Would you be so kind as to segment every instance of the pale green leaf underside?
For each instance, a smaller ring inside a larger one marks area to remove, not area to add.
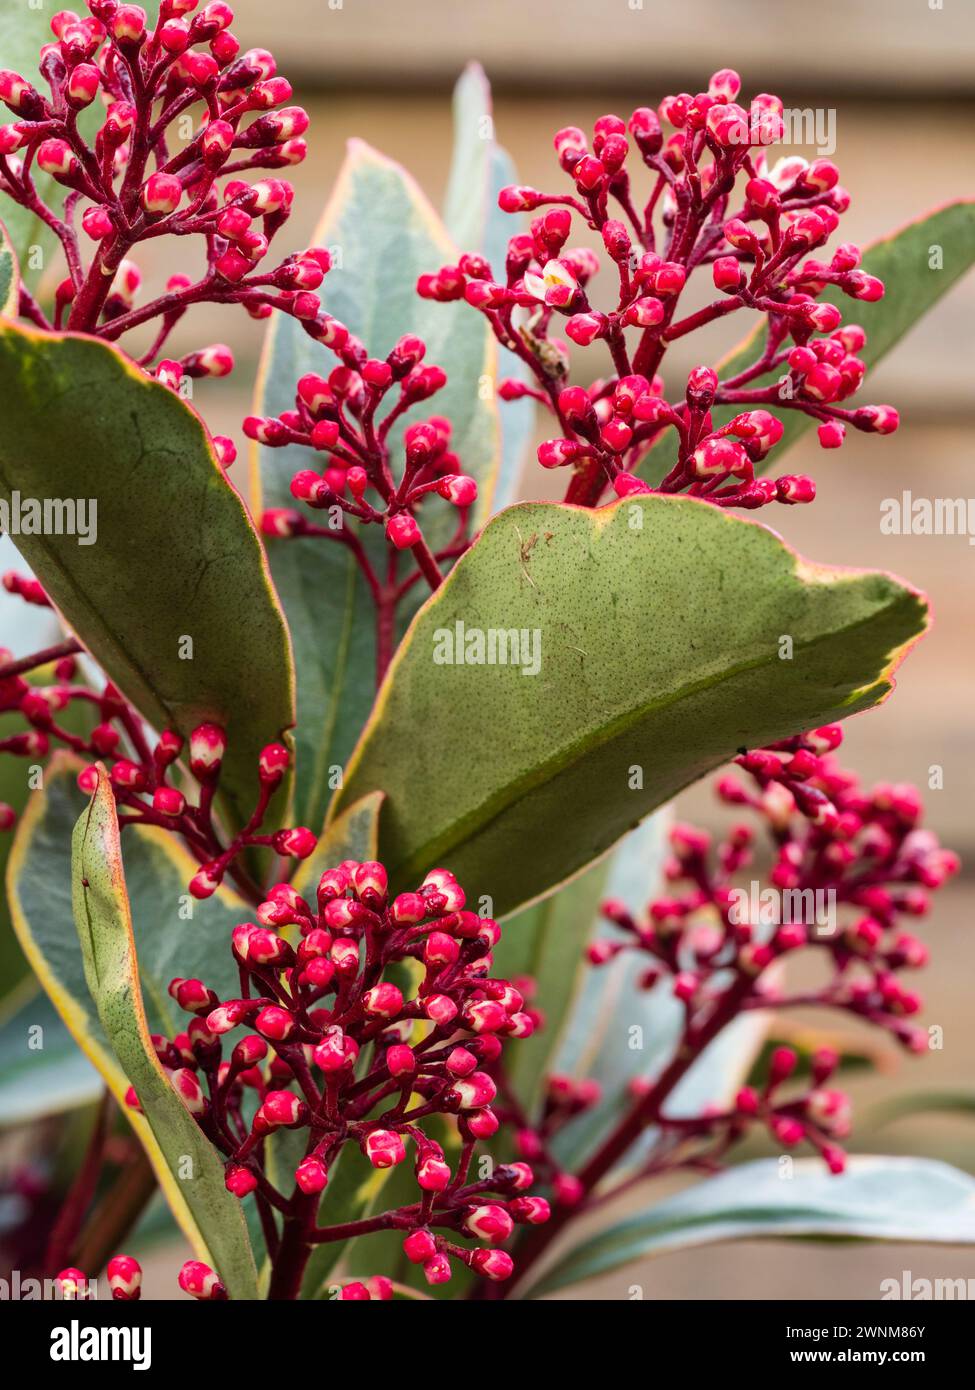
[[[364,343],[371,356],[384,357],[404,333],[417,333],[427,345],[426,363],[444,366],[448,386],[428,404],[408,412],[405,423],[445,414],[453,423],[451,447],[459,456],[461,470],[477,479],[480,493],[473,520],[475,529],[489,513],[498,468],[499,428],[494,392],[495,351],[483,319],[463,304],[443,305],[420,299],[415,292],[416,278],[457,256],[437,215],[406,171],[360,141],[354,141],[315,236],[315,244],[330,248],[335,263],[322,288],[323,305]],[[292,632],[298,676],[297,781],[296,819],[314,827],[320,823],[331,794],[329,777],[344,764],[367,717],[375,692],[374,605],[353,558],[343,545],[320,538],[268,542],[270,565]],[[293,407],[296,381],[310,371],[327,376],[338,360],[286,316],[278,316],[268,333],[257,398],[257,413],[271,416]],[[258,449],[259,467],[255,490],[263,507],[295,506],[288,487],[293,473],[315,462],[307,449]],[[423,533],[435,549],[451,540],[457,513],[434,497],[423,504]],[[367,526],[361,535],[384,576],[386,541]],[[402,469],[402,422],[389,433],[393,471]],[[425,596],[425,584],[414,585],[404,620]]]
[[[0,315],[10,318],[17,316],[19,308],[19,273],[17,259],[6,228],[0,221]]]
[[[522,229],[523,218],[502,212],[497,203],[501,188],[518,183],[515,167],[508,153],[495,140],[491,87],[479,63],[469,63],[456,84],[453,97],[454,145],[444,211],[445,227],[460,250],[477,252],[487,259],[496,277],[502,278],[508,240]],[[530,398],[500,404],[501,462],[492,504],[495,511],[516,500],[516,489],[523,459],[532,431],[536,407]],[[498,380],[512,378],[525,382],[532,375],[527,367],[513,352],[499,349]]]
[[[5,1001],[3,1022],[0,1026],[0,1127],[11,1127],[82,1106],[97,1099],[103,1088],[103,1083],[96,1069],[79,1049],[47,996],[34,985],[20,1002]]]
[[[72,841],[72,881],[74,914],[88,986],[106,1036],[126,1076],[134,1086],[146,1118],[231,1297],[241,1299],[257,1298],[256,1271],[240,1204],[225,1188],[223,1161],[172,1088],[154,1052],[144,1010],[122,864],[114,797],[103,770],[95,795],[77,822]]]
[[[854,1156],[842,1177],[832,1176],[818,1158],[796,1161],[791,1179],[783,1179],[778,1159],[751,1163],[706,1180],[575,1246],[530,1287],[530,1297],[539,1297],[637,1260],[678,1249],[730,1240],[817,1237],[953,1244],[975,1244],[975,1178],[943,1163],[922,1158]]]

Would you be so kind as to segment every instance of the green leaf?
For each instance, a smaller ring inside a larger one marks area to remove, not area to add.
[[[578,1169],[631,1099],[628,1088],[635,1078],[653,1079],[672,1058],[681,1036],[684,1014],[666,981],[648,991],[639,986],[648,962],[640,953],[623,952],[605,966],[587,969],[583,986],[552,1070],[599,1082],[602,1098],[556,1135],[552,1144],[559,1159],[569,1170]],[[744,1080],[769,1023],[766,1014],[756,1012],[734,1020],[694,1063],[671,1097],[669,1111],[676,1116],[697,1113],[708,1105],[725,1106]],[[667,852],[668,809],[656,813],[619,845],[612,857],[605,896],[623,901],[632,912],[640,915],[658,889]],[[628,1168],[655,1143],[658,1131],[649,1129],[635,1152],[627,1153],[623,1166]],[[601,935],[613,935],[609,927]]]
[[[0,1022],[0,1127],[14,1126],[79,1107],[97,1099],[104,1087],[97,1071],[79,1049],[50,1001],[33,982],[25,981],[23,987],[5,1001]]]
[[[842,307],[846,320],[859,323],[867,333],[867,343],[858,355],[870,369],[922,318],[975,263],[975,200],[963,200],[940,207],[864,249],[862,269],[886,283],[885,297],[873,303],[853,301],[832,286],[826,289],[820,299]],[[765,329],[761,324],[719,365],[723,379],[735,375],[760,357],[765,341]],[[784,422],[783,438],[767,460],[772,467],[788,447],[816,421],[798,410],[768,408]],[[673,441],[665,436],[651,449],[636,472],[651,482],[659,481],[671,465],[667,460],[673,453]],[[723,406],[713,412],[715,428],[720,427],[746,406]],[[749,384],[759,389],[775,383],[778,372],[769,372]],[[934,247],[942,248],[943,268],[932,269],[929,258]]]
[[[347,859],[363,862],[376,860],[378,852],[378,825],[383,796],[380,791],[368,795],[349,807],[339,818],[324,827],[314,851],[310,857],[300,863],[292,881],[297,892],[313,900],[319,879],[324,872]]]
[[[57,621],[52,612],[26,605],[18,599],[21,611],[14,616],[8,608],[0,616],[3,645],[14,650],[18,655],[53,644],[59,636]],[[5,999],[29,971],[13,931],[8,903],[4,896],[0,900],[0,998]],[[7,754],[0,757],[0,800],[8,805],[20,816],[29,798],[32,763],[31,759]],[[60,713],[60,726],[73,733],[87,737],[97,719],[97,712],[85,702],[75,702]],[[23,717],[17,709],[0,713],[0,738],[23,731]],[[53,682],[53,665],[31,672],[26,678],[32,685],[45,686]],[[0,877],[5,873],[13,839],[12,834],[6,833],[0,836]]]
[[[584,950],[596,919],[599,903],[605,898],[611,862],[604,859],[553,894],[509,919],[494,954],[494,972],[501,978],[531,977],[536,987],[530,1003],[543,1014],[544,1026],[529,1038],[512,1044],[506,1058],[506,1071],[523,1106],[532,1111],[546,1075],[586,973]]]
[[[925,606],[920,594],[888,575],[815,567],[794,554],[773,531],[689,497],[648,496],[593,511],[550,504],[519,504],[494,519],[416,618],[398,651],[330,815],[378,787],[387,792],[379,848],[396,890],[415,885],[434,864],[447,864],[473,899],[488,894],[499,917],[539,897],[598,857],[643,817],[745,745],[755,746],[877,704],[891,689],[891,670],[925,626]],[[466,662],[450,664],[456,633],[505,635],[525,630],[528,649],[518,664],[495,642],[495,664],[469,664],[478,652],[461,643]],[[779,659],[782,634],[793,639],[792,660]],[[630,791],[633,767],[642,769],[642,787]]]
[[[410,176],[398,165],[361,142],[354,140],[313,242],[331,249],[336,262],[322,290],[325,307],[364,342],[371,356],[384,357],[403,333],[417,333],[427,344],[426,362],[444,365],[449,381],[429,409],[453,420],[452,444],[466,472],[477,479],[480,493],[472,523],[475,529],[489,513],[498,463],[498,419],[494,400],[495,352],[486,324],[464,304],[436,305],[415,295],[416,277],[457,256],[436,214]],[[292,632],[298,676],[297,779],[296,819],[312,826],[320,823],[330,796],[329,779],[344,765],[375,698],[375,607],[348,548],[323,538],[271,539],[267,542],[271,568]],[[260,416],[293,409],[296,381],[309,371],[327,375],[337,360],[288,316],[276,315],[267,336],[255,407]],[[309,466],[309,451],[293,447],[272,450],[254,448],[254,509],[294,505],[288,486],[295,471]],[[457,522],[454,510],[433,498],[424,504],[424,532],[434,549],[446,543]],[[389,433],[393,465],[401,466],[403,425],[424,416],[413,411]],[[386,541],[367,526],[362,537],[373,555],[385,553]],[[423,599],[421,584],[410,592],[414,606]]]
[[[538,1297],[636,1260],[683,1248],[731,1240],[781,1238],[839,1238],[968,1245],[975,1243],[975,1178],[935,1160],[896,1157],[854,1156],[842,1177],[831,1175],[819,1159],[797,1160],[791,1180],[783,1179],[777,1158],[747,1164],[694,1186],[580,1243],[549,1268],[531,1288],[531,1297]]]
[[[454,87],[452,107],[454,143],[443,214],[446,229],[458,250],[485,253],[492,207],[492,175],[499,150],[495,143],[491,88],[483,69],[479,63],[469,62]]]
[[[72,923],[71,832],[88,802],[75,783],[80,762],[59,751],[46,770],[44,788],[34,793],[17,828],[7,870],[7,886],[14,927],[25,956],[78,1048],[103,1077],[144,1146],[175,1217],[201,1259],[207,1259],[208,1244],[186,1200],[182,1185],[173,1179],[162,1150],[146,1119],[123,1103],[130,1080],[111,1046],[88,989],[80,942]],[[165,832],[129,826],[125,833],[124,862],[129,894],[136,907],[134,930],[140,975],[140,990],[150,1031],[171,1036],[181,1028],[185,1017],[167,994],[168,982],[176,975],[204,978],[223,998],[236,993],[236,973],[228,943],[232,926],[249,915],[243,901],[225,888],[203,903],[195,903],[184,890],[192,861]],[[48,1064],[46,1038],[44,1051],[34,1056],[39,1084]]]
[[[202,720],[215,720],[228,730],[228,747],[220,783],[225,808],[235,827],[247,819],[257,797],[257,758],[264,743],[282,738],[294,719],[293,673],[287,628],[270,581],[263,551],[242,500],[217,465],[202,420],[176,394],[146,377],[111,346],[88,338],[45,334],[0,323],[0,386],[5,414],[0,446],[0,496],[9,504],[15,491],[25,499],[87,499],[89,521],[97,520],[97,543],[82,544],[75,534],[21,534],[13,538],[64,617],[109,676],[155,727],[171,726],[186,735]],[[275,798],[278,811],[286,807],[286,788]],[[187,659],[186,637],[192,638],[192,659]]]
[[[477,252],[485,256],[497,276],[502,276],[508,240],[520,230],[523,219],[502,212],[497,203],[501,188],[518,183],[515,167],[508,153],[495,141],[491,86],[480,64],[468,63],[455,87],[453,100],[454,146],[443,217],[450,236],[460,250]],[[501,464],[493,501],[494,511],[514,502],[518,477],[534,424],[535,404],[529,397],[500,404]],[[507,349],[500,349],[497,378],[527,381],[532,374],[522,360]]]
[[[27,0],[5,0],[0,12],[0,51],[3,66],[14,70],[45,93],[48,89],[39,74],[38,63],[41,46],[53,40],[50,25],[53,8],[32,4]],[[0,196],[3,217],[15,255],[21,264],[25,264],[29,246],[37,244],[47,248],[53,244],[53,238],[34,213],[21,207],[5,196]],[[55,185],[49,177],[35,170],[34,177],[39,194],[44,198]],[[5,107],[3,116],[10,117]],[[0,303],[4,302],[0,288]]]
[[[99,766],[99,782],[89,806],[79,818],[72,838],[72,879],[74,918],[80,940],[86,980],[103,1028],[124,1073],[134,1086],[145,1116],[205,1242],[218,1272],[233,1299],[257,1299],[256,1271],[240,1204],[225,1188],[223,1161],[171,1086],[152,1045],[142,995],[113,794],[105,770]]]
[[[15,318],[19,310],[19,272],[17,259],[6,228],[0,221],[0,315],[11,318]]]

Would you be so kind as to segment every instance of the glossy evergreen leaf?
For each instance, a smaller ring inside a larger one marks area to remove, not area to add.
[[[232,1298],[248,1300],[257,1298],[256,1271],[240,1203],[224,1186],[224,1162],[172,1086],[151,1041],[144,1003],[122,858],[114,795],[103,767],[91,802],[78,819],[72,842],[72,890],[74,915],[88,988],[107,1039],[123,1071],[136,1091],[145,1119],[165,1159],[169,1173],[208,1248],[212,1263]]]
[[[72,502],[76,529],[14,535],[16,544],[73,630],[110,677],[156,728],[173,727],[186,736],[199,721],[213,720],[227,728],[228,746],[220,782],[223,803],[234,826],[244,823],[257,799],[257,756],[265,743],[283,738],[294,721],[294,680],[288,633],[261,547],[243,502],[215,460],[203,422],[175,393],[145,376],[116,349],[90,338],[49,334],[0,323],[0,393],[4,401],[4,427],[0,437],[0,497]],[[277,795],[272,816],[286,807],[287,788]]]
[[[500,917],[542,896],[601,855],[641,818],[744,746],[755,746],[868,708],[889,693],[893,667],[926,625],[922,596],[888,574],[818,568],[795,554],[770,529],[691,498],[649,496],[593,511],[552,504],[522,504],[496,517],[419,614],[398,651],[330,815],[374,789],[386,791],[379,851],[397,890],[413,886],[437,863],[453,870],[473,900],[487,894]],[[791,658],[781,659],[783,635],[791,641]]]

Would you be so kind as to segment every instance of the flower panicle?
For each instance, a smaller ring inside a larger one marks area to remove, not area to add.
[[[0,753],[40,760],[58,746],[89,760],[78,774],[78,786],[88,796],[98,787],[97,760],[106,766],[122,824],[154,825],[178,834],[201,866],[188,884],[191,893],[202,900],[217,891],[227,874],[236,872],[241,858],[249,848],[271,849],[279,856],[299,861],[310,856],[318,840],[310,829],[300,826],[268,831],[263,827],[274,795],[292,764],[290,749],[275,741],[260,751],[256,770],[257,800],[245,825],[232,837],[223,833],[214,805],[227,746],[226,730],[212,721],[194,727],[187,741],[176,730],[163,730],[154,743],[141,718],[112,682],[107,682],[100,694],[82,680],[75,654],[55,661],[52,684],[31,683],[20,674],[3,677],[1,668],[13,659],[10,652],[0,648],[0,712],[19,713],[28,727],[0,738]],[[92,710],[97,719],[86,733],[75,733],[69,711]],[[11,807],[0,803],[0,829],[11,830],[17,819]]]
[[[25,291],[20,309],[42,327],[91,333],[112,342],[149,320],[159,320],[158,334],[139,364],[176,391],[189,378],[226,375],[234,368],[232,352],[220,343],[173,360],[163,357],[164,341],[189,308],[198,303],[240,304],[253,318],[264,319],[276,308],[305,320],[316,315],[317,290],[328,267],[327,253],[315,247],[266,268],[271,242],[290,216],[294,189],[279,173],[305,159],[308,113],[291,103],[292,89],[268,50],[243,51],[231,28],[234,10],[218,0],[199,9],[183,0],[163,0],[154,27],[141,7],[112,0],[89,0],[87,15],[61,10],[50,20],[54,40],[42,47],[39,66],[47,94],[13,71],[0,69],[0,99],[16,119],[0,128],[0,192],[40,218],[60,241],[68,273],[56,288],[53,324]],[[197,238],[204,269],[197,279],[183,273],[171,277],[160,296],[139,302],[143,276],[133,252],[161,235]],[[247,176],[260,170],[271,171],[252,183]],[[51,191],[64,195],[58,208]]]
[[[515,983],[491,976],[493,950],[501,937],[497,922],[466,909],[463,889],[446,869],[433,870],[416,890],[391,897],[382,864],[344,861],[321,874],[311,901],[283,882],[257,908],[257,920],[235,926],[230,945],[241,985],[238,997],[221,998],[198,979],[174,978],[169,994],[191,1017],[185,1032],[152,1040],[173,1088],[225,1159],[225,1186],[241,1200],[254,1196],[267,1219],[302,1225],[307,1246],[387,1229],[401,1233],[406,1258],[421,1266],[429,1284],[445,1283],[458,1261],[492,1282],[509,1278],[514,1266],[503,1246],[518,1224],[539,1224],[547,1217],[547,1202],[528,1196],[534,1173],[525,1162],[473,1166],[476,1145],[495,1136],[507,1112],[500,1079],[502,1054],[509,1042],[531,1036],[540,1021]],[[414,1201],[360,1221],[315,1227],[314,1214],[328,1212],[328,1185],[334,1165],[347,1147],[374,1169],[387,1170],[411,1161],[417,1189]],[[266,1165],[266,1140],[281,1128],[300,1132],[304,1150],[287,1189]]]
[[[264,536],[277,540],[314,537],[346,545],[360,570],[377,611],[377,678],[381,678],[392,655],[391,633],[399,604],[418,581],[438,589],[445,571],[471,544],[472,518],[479,487],[451,447],[452,422],[444,414],[405,423],[408,413],[443,390],[448,378],[441,366],[425,362],[426,343],[413,333],[402,336],[384,359],[369,357],[363,344],[340,321],[328,317],[304,327],[339,360],[327,376],[309,372],[296,383],[295,407],[272,417],[247,416],[243,425],[245,435],[263,447],[307,449],[309,465],[294,472],[289,487],[296,506],[268,508],[259,520]],[[457,513],[451,531],[431,546],[417,514],[435,497]],[[377,548],[371,528],[381,528],[384,540]]]
[[[923,806],[916,789],[906,784],[880,784],[868,790],[832,755],[843,739],[839,726],[829,725],[735,757],[747,781],[726,774],[717,781],[717,794],[725,804],[750,810],[767,832],[773,856],[761,893],[735,887],[735,878],[753,866],[759,848],[753,824],[740,820],[717,845],[706,831],[678,823],[670,832],[672,855],[664,870],[673,890],[654,899],[640,917],[616,900],[604,902],[602,912],[617,934],[595,939],[588,949],[589,963],[602,967],[624,952],[639,952],[647,961],[640,987],[669,989],[685,1011],[682,1047],[692,1050],[706,1034],[707,1020],[723,1013],[729,1019],[756,1007],[774,1011],[800,1005],[838,1010],[884,1031],[910,1052],[923,1052],[928,1046],[927,1032],[915,1022],[923,1001],[900,977],[927,964],[928,947],[900,922],[927,915],[931,895],[958,871],[959,859],[922,826]],[[793,1048],[779,1047],[771,1055],[764,1087],[741,1087],[731,1107],[677,1118],[655,1109],[654,1122],[683,1143],[711,1144],[716,1157],[758,1122],[782,1145],[812,1144],[833,1172],[842,1172],[845,1160],[840,1141],[850,1135],[850,1097],[827,1085],[841,1060],[832,1047],[819,1048],[808,1061],[809,1085],[799,1094],[782,1094],[801,1060]],[[815,951],[826,968],[826,983],[802,992],[791,991],[783,970],[795,954]],[[552,1077],[548,1109],[560,1109],[560,1123],[573,1117],[573,1097],[586,1084]],[[653,1095],[654,1081],[641,1078],[631,1088],[636,1101]]]
[[[862,269],[860,248],[843,242],[827,260],[816,257],[836,230],[851,200],[829,159],[782,158],[769,167],[768,148],[784,137],[783,103],[769,93],[754,97],[748,109],[737,102],[742,79],[728,68],[713,75],[706,92],[667,96],[657,110],[639,107],[626,121],[612,113],[597,119],[591,139],[575,126],[557,132],[554,144],[560,167],[573,191],[548,193],[520,185],[502,189],[498,205],[509,214],[535,213],[529,229],[510,238],[503,269],[473,254],[418,278],[417,292],[427,300],[463,300],[485,315],[498,341],[526,364],[530,384],[514,378],[500,385],[501,398],[535,397],[553,416],[559,432],[537,450],[542,467],[571,469],[566,501],[595,506],[610,487],[617,496],[685,492],[720,505],[755,509],[772,502],[801,505],[816,496],[813,480],[805,476],[760,477],[756,470],[783,435],[782,412],[797,411],[817,421],[821,446],[839,448],[848,427],[885,435],[898,427],[898,413],[890,406],[845,407],[864,379],[864,329],[843,323],[841,311],[824,293],[870,303],[884,295],[883,283]],[[759,314],[765,323],[752,363],[719,373],[706,366],[695,367],[675,395],[660,370],[673,341],[743,308]],[[600,308],[590,295],[600,259],[590,247],[568,244],[576,223],[596,234],[616,275],[615,301]],[[610,356],[613,371],[584,387],[569,384],[571,349],[598,342]],[[679,304],[686,286],[709,276],[719,297],[682,317]],[[650,448],[670,438],[675,446],[662,469],[644,467]],[[644,194],[637,195],[640,174],[650,181]]]

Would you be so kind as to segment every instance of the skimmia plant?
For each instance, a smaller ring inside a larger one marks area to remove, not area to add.
[[[121,1248],[157,1186],[193,1250],[178,1286],[198,1300],[537,1297],[741,1214],[740,1230],[973,1240],[969,1179],[929,1161],[846,1158],[851,1106],[836,1080],[847,1058],[830,1033],[814,1048],[790,1045],[788,1011],[799,1004],[852,1016],[914,1053],[929,1045],[908,975],[928,954],[911,930],[957,862],[924,827],[919,796],[900,782],[865,790],[837,760],[842,718],[879,703],[927,621],[924,597],[892,575],[811,566],[747,513],[770,502],[811,502],[815,483],[775,462],[808,424],[834,449],[849,427],[882,435],[898,426],[893,407],[850,403],[868,369],[975,260],[975,218],[966,202],[943,208],[864,251],[833,236],[850,202],[832,162],[777,157],[783,104],[767,94],[742,103],[738,75],[554,138],[564,191],[526,189],[494,140],[487,83],[472,66],[455,93],[456,147],[443,220],[400,166],[354,141],[310,249],[288,244],[293,189],[281,172],[304,158],[307,118],[266,50],[239,51],[227,5],[165,0],[155,9],[91,0],[87,15],[59,12],[44,35],[20,15],[0,79],[11,120],[0,129],[0,384],[9,407],[0,438],[0,499],[26,566],[3,581],[43,644],[11,635],[0,668],[9,916],[30,970],[5,954],[3,1119],[36,1124],[49,1107],[90,1132],[73,1181],[56,1195],[30,1167],[8,1179],[48,1236],[27,1262],[79,1298],[103,1268],[113,1298],[138,1299],[142,1270]],[[249,479],[187,400],[186,380],[232,370],[222,345],[165,357],[170,332],[199,303],[237,305],[269,325],[251,416]],[[738,816],[722,839],[650,815],[690,783],[731,761],[717,794]],[[737,351],[674,379],[667,346],[742,310],[751,334]],[[519,470],[538,406],[541,466],[566,468],[565,503],[534,502]],[[714,1176],[738,1142],[763,1135],[775,1152],[802,1150],[783,1182],[759,1159]],[[178,237],[182,274],[147,292],[163,237]],[[708,1180],[660,1203],[644,1181],[680,1170]],[[618,1192],[641,1194],[638,1215],[621,1226],[598,1216]],[[85,498],[98,512],[89,544],[62,523]],[[829,911],[765,912],[768,896]]]

